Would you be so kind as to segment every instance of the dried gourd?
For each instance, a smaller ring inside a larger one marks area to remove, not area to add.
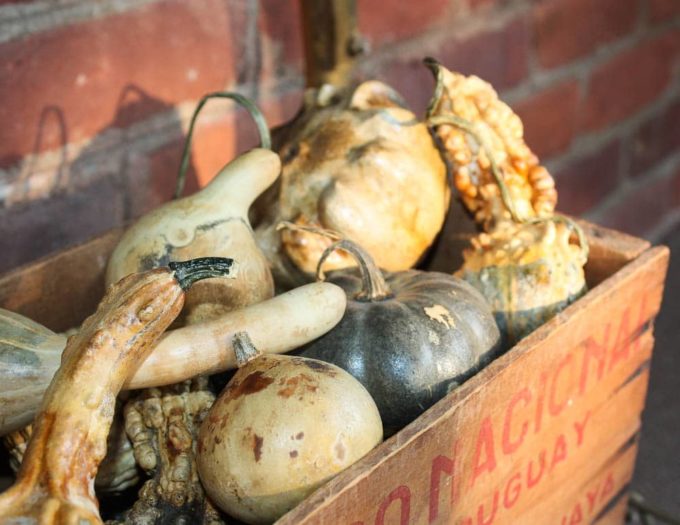
[[[107,437],[114,413],[116,397],[129,374],[153,348],[154,343],[173,321],[182,309],[185,292],[196,280],[223,275],[232,270],[232,260],[214,258],[174,263],[171,270],[163,268],[129,276],[110,287],[93,315],[86,319],[78,333],[70,338],[62,357],[62,363],[46,392],[15,484],[0,496],[0,522],[7,523],[35,520],[39,523],[100,524],[101,520],[94,491],[94,481],[98,467],[105,455]]]
[[[247,329],[260,349],[268,353],[281,353],[290,351],[325,333],[338,323],[344,314],[346,302],[345,293],[338,287],[329,283],[313,283],[295,289],[268,300],[225,314],[210,322],[187,326],[166,332],[158,341],[155,348],[124,382],[123,389],[134,389],[171,384],[189,379],[200,374],[212,374],[237,367],[231,343],[234,334]],[[67,339],[20,315],[0,309],[0,348],[3,357],[0,361],[0,435],[17,430],[32,421],[44,393],[59,364]]]
[[[125,425],[134,449],[134,454],[140,467],[152,477],[145,482],[133,507],[127,511],[118,523],[130,525],[177,523],[215,525],[223,523],[218,512],[206,497],[198,477],[195,458],[197,434],[201,423],[216,398],[208,388],[208,380],[204,375],[195,379],[174,385],[143,390],[125,404]]]
[[[240,368],[210,410],[200,429],[197,460],[200,478],[210,498],[226,512],[248,523],[271,523],[296,505],[320,485],[366,454],[382,440],[382,426],[376,405],[362,385],[342,369],[320,361],[299,357],[259,354],[246,333],[235,336]]]
[[[472,240],[472,247],[464,251],[464,263],[458,274],[482,292],[491,305],[507,344],[512,345],[586,292],[584,269],[588,252],[587,242],[580,228],[572,220],[554,213],[557,197],[553,179],[524,142],[522,123],[509,107],[500,100],[491,85],[474,76],[468,77],[449,71],[431,59],[425,60],[434,73],[437,83],[428,111],[428,121],[440,138],[444,154],[454,170],[454,181],[463,202],[484,232]]]
[[[190,196],[167,203],[145,215],[126,231],[110,258],[106,275],[107,285],[114,282],[126,275],[164,265],[171,261],[210,256],[231,256],[239,262],[238,274],[232,280],[214,279],[198,283],[187,295],[184,315],[186,323],[193,324],[213,319],[225,312],[270,298],[274,295],[273,281],[267,260],[256,245],[248,218],[249,205],[280,175],[280,161],[277,155],[268,149],[269,135],[264,119],[254,104],[239,95],[226,93],[206,96],[197,107],[187,139],[181,173],[186,171],[191,132],[198,113],[208,99],[215,96],[235,98],[249,110],[256,120],[264,147],[251,150],[226,165],[205,188]]]
[[[445,167],[428,130],[405,105],[397,93],[381,82],[368,81],[349,92],[335,90],[331,85],[307,92],[303,109],[296,119],[275,135],[283,166],[279,183],[254,205],[261,217],[255,231],[258,242],[270,260],[277,285],[288,288],[313,279],[318,259],[330,241],[302,231],[276,230],[281,220],[333,230],[365,247],[381,267],[394,271],[408,269],[419,261],[442,227],[450,196]],[[354,260],[336,252],[328,261],[329,267],[340,268],[355,265]]]

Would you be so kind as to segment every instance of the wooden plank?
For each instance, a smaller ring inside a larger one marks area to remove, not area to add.
[[[58,332],[77,326],[94,311],[104,292],[103,274],[109,257],[123,231],[116,229],[78,246],[66,250],[10,272],[0,278],[0,307],[22,314]]]
[[[578,220],[578,224],[582,227],[588,239],[590,251],[589,260],[586,266],[586,275],[588,284],[591,288],[598,284],[650,248],[650,242],[623,233],[592,224],[586,221]]]
[[[491,501],[517,469],[528,471],[531,460],[537,469],[541,446],[547,447],[567,474],[577,467],[591,475],[615,452],[608,444],[636,431],[646,385],[645,368],[651,348],[650,325],[659,308],[669,251],[663,247],[651,249],[591,290],[585,297],[554,318],[406,428],[323,487],[279,521],[279,525],[301,524],[468,523],[469,511],[473,523],[482,522],[477,513],[480,503]],[[597,429],[580,440],[587,454],[579,455],[578,425],[587,425],[588,410],[609,415],[611,426],[600,420]],[[555,473],[533,489],[545,494],[558,493],[565,481]],[[494,523],[515,523],[511,509]],[[522,510],[522,498],[518,498],[514,508]]]

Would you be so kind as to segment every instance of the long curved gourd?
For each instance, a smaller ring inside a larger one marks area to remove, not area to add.
[[[317,261],[331,241],[303,231],[276,230],[281,220],[333,230],[364,246],[382,268],[394,271],[408,269],[417,263],[441,229],[450,198],[445,166],[426,126],[417,119],[393,89],[375,80],[363,83],[349,93],[337,92],[330,86],[307,92],[305,107],[296,119],[275,135],[283,164],[280,183],[254,205],[263,216],[255,231],[258,242],[270,260],[277,286],[290,287],[313,279]],[[330,270],[355,265],[351,258],[335,252],[328,262]]]
[[[437,83],[428,111],[428,124],[434,128],[454,172],[454,181],[464,204],[484,231],[472,240],[472,246],[464,252],[464,263],[458,274],[482,292],[492,307],[507,345],[512,345],[586,292],[584,268],[588,254],[587,242],[579,227],[569,219],[554,213],[557,197],[553,179],[524,142],[521,120],[497,95],[492,86],[475,76],[468,77],[448,70],[432,59],[426,59],[425,63],[434,73]]]
[[[172,330],[162,336],[154,350],[125,381],[123,389],[134,389],[171,384],[202,374],[210,374],[236,367],[236,362],[231,341],[234,334],[241,331],[248,331],[256,345],[267,353],[283,353],[298,347],[320,336],[337,324],[344,314],[346,301],[344,292],[338,287],[329,283],[313,283],[293,290],[263,302],[225,314],[213,321]],[[6,434],[31,422],[45,390],[58,366],[66,341],[65,337],[12,312],[0,309],[0,435]]]
[[[62,357],[62,363],[45,394],[26,453],[14,485],[0,496],[0,523],[91,524],[102,524],[94,491],[94,481],[98,467],[106,452],[107,437],[113,417],[116,397],[127,377],[153,348],[155,342],[174,320],[183,308],[185,291],[195,280],[223,275],[232,268],[232,260],[211,258],[207,260],[175,264],[173,269],[161,268],[129,276],[110,287],[94,314],[87,319],[78,333],[70,338]]]
[[[238,270],[235,278],[227,280],[209,280],[197,284],[187,295],[185,310],[187,323],[196,323],[214,318],[225,312],[270,298],[274,293],[273,282],[268,262],[255,243],[248,217],[248,210],[255,198],[274,182],[280,171],[279,157],[271,151],[257,148],[241,155],[224,167],[208,186],[191,196],[170,202],[145,215],[125,233],[111,256],[106,273],[107,285],[126,275],[164,265],[171,261],[184,260],[199,257],[228,255],[238,261]]]

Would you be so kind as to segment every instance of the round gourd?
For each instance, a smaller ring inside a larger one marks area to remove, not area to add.
[[[251,345],[246,333],[236,335],[234,344],[241,367],[210,410],[199,431],[197,463],[200,478],[207,493],[221,509],[247,523],[271,523],[296,505],[320,485],[363,456],[381,441],[383,432],[377,407],[364,387],[349,374],[337,367],[315,360],[292,356],[262,355]]]
[[[349,297],[346,313],[338,325],[325,335],[305,346],[301,355],[335,364],[349,372],[364,385],[376,401],[387,433],[394,432],[410,422],[453,388],[466,380],[497,355],[500,347],[500,335],[489,306],[479,292],[462,280],[446,274],[413,270],[383,275],[366,252],[354,243],[343,240],[330,246],[324,253],[319,263],[319,269],[330,251],[341,248],[354,256],[359,264],[360,276],[344,271],[336,272],[330,280],[344,289]]]

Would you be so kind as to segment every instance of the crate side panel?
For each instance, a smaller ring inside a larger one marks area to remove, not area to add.
[[[659,309],[668,255],[667,249],[654,247],[541,328],[371,454],[326,485],[281,520],[280,524],[315,523],[379,524],[392,523],[481,523],[488,521],[473,506],[485,501],[491,502],[516,471],[527,471],[533,460],[536,475],[541,447],[548,449],[546,460],[555,463],[554,473],[582,470],[582,476],[594,475],[607,458],[608,442],[625,442],[637,429],[646,387],[646,373],[651,347],[651,322]],[[585,454],[579,455],[579,424],[588,426],[588,417],[614,413],[611,425],[599,420],[594,432],[582,431],[581,442]],[[553,474],[531,488],[546,494],[559,490],[562,478]],[[532,499],[528,490],[514,505],[519,509]],[[600,461],[588,461],[595,453]],[[622,392],[632,392],[627,399]]]
[[[114,230],[93,240],[13,271],[0,278],[0,307],[22,314],[56,331],[63,331],[77,326],[89,315],[94,312],[99,301],[104,293],[104,273],[109,256],[121,235],[121,230]]]

